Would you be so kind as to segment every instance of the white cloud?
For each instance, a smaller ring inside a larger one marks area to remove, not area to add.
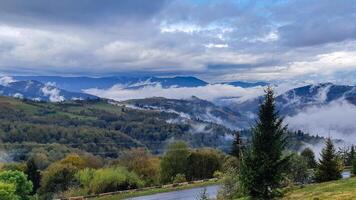
[[[205,47],[210,48],[227,48],[228,46],[228,44],[218,44],[211,43],[204,45]]]
[[[150,86],[144,87],[140,89],[134,90],[130,89],[126,89],[120,85],[116,85],[109,89],[105,90],[95,88],[86,90],[84,91],[87,93],[102,97],[118,100],[138,99],[150,97],[162,97],[174,99],[186,99],[195,96],[199,98],[208,100],[213,101],[220,98],[225,97],[235,97],[236,100],[240,101],[244,101],[248,99],[256,97],[263,94],[263,87],[246,88],[236,87],[228,85],[222,84],[214,84],[206,86],[194,87],[190,88],[186,87],[174,88],[175,87],[167,88],[163,88],[159,85]]]
[[[2,77],[0,79],[0,85],[6,86],[10,83],[15,82],[17,81],[12,78],[13,77],[6,76]]]
[[[151,97],[163,97],[173,99],[187,99],[193,96],[210,101],[215,101],[221,98],[226,98],[233,99],[233,101],[242,102],[259,96],[264,94],[265,87],[260,86],[248,88],[243,88],[225,84],[210,84],[206,86],[194,87],[176,87],[164,88],[160,85],[156,84],[137,89],[125,89],[126,86],[116,85],[108,89],[100,89],[94,88],[85,90],[84,92],[101,97],[117,100],[139,99]],[[282,83],[277,86],[273,86],[277,95],[283,93],[288,90],[297,86],[301,86],[306,84],[300,84]]]
[[[64,97],[60,95],[60,90],[50,85],[48,85],[46,84],[41,90],[44,95],[49,97],[49,100],[52,102],[60,102],[65,100],[65,98]]]
[[[45,30],[39,29],[0,25],[0,58],[1,62],[0,66],[6,67],[10,66],[29,67],[29,69],[38,68],[38,66],[72,66],[81,62],[79,57],[75,56],[82,53],[87,47],[87,43],[79,37],[69,34]]]
[[[355,121],[356,117],[356,106],[348,103],[344,101],[340,100],[331,103],[324,106],[315,106],[309,107],[304,110],[293,116],[287,116],[285,119],[285,123],[289,124],[289,128],[295,129],[299,129],[311,134],[327,137],[330,136],[334,139],[342,139],[346,142],[356,144],[356,125]]]

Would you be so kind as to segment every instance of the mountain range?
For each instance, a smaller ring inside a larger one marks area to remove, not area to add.
[[[33,100],[50,101],[55,102],[68,100],[89,99],[94,99],[99,97],[82,92],[89,88],[96,88],[107,89],[119,84],[124,90],[141,92],[144,87],[155,86],[159,85],[158,89],[181,88],[194,88],[203,87],[216,84],[223,84],[241,88],[247,90],[266,87],[270,83],[264,82],[247,82],[239,81],[212,83],[207,82],[191,76],[183,77],[182,76],[165,78],[155,77],[104,77],[100,78],[84,77],[33,76],[15,76],[7,81],[1,81],[0,92],[1,96],[8,96]],[[166,98],[152,96],[148,98],[127,100],[119,103],[137,109],[153,110],[161,112],[174,113],[181,117],[180,119],[190,119],[219,124],[232,129],[242,129],[249,128],[255,120],[259,105],[263,99],[263,96],[251,97],[244,101],[235,101],[232,99],[223,103],[218,100],[208,101],[204,99],[193,96],[190,98],[182,99]],[[307,85],[301,87],[293,88],[276,96],[276,106],[282,116],[294,116],[312,107],[320,107],[327,106],[333,102],[346,102],[352,105],[356,105],[356,86],[338,85],[331,83],[319,83],[321,84]]]
[[[45,84],[41,82],[32,80],[26,81],[20,81],[10,82],[0,86],[0,95],[5,96],[9,96],[18,98],[23,99],[28,99],[38,101],[45,101],[58,102],[68,100],[74,100],[95,99],[99,97],[88,94],[76,92],[70,92],[59,88],[54,85],[48,84],[50,83]]]
[[[101,77],[96,78],[94,77],[71,77],[49,76],[14,76],[13,79],[21,81],[26,81],[33,80],[38,81],[44,83],[50,83],[54,84],[58,87],[65,90],[75,92],[81,92],[84,90],[93,88],[102,89],[107,89],[112,87],[115,85],[119,85],[127,89],[136,89],[141,88],[147,86],[152,86],[159,85],[163,88],[178,87],[189,87],[187,88],[205,86],[209,84],[225,84],[244,88],[260,86],[265,86],[269,84],[265,82],[249,82],[237,81],[227,82],[209,83],[205,81],[195,77],[190,76],[162,77],[133,77],[123,76]]]

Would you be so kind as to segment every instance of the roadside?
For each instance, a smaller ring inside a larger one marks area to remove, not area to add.
[[[84,196],[78,197],[72,197],[68,199],[60,199],[63,200],[82,200],[86,199],[95,200],[120,200],[135,197],[150,195],[161,193],[177,191],[190,189],[194,188],[214,185],[218,185],[219,184],[219,180],[214,178],[215,179],[211,179],[191,182],[187,182],[176,184],[172,184],[161,186],[160,186],[145,188],[130,190],[120,191],[114,192],[95,195]]]

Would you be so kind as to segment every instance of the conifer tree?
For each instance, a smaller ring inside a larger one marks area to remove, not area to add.
[[[279,194],[277,189],[280,187],[283,179],[282,173],[286,171],[288,164],[289,157],[284,157],[282,154],[286,144],[285,138],[286,126],[283,125],[283,120],[279,118],[275,108],[274,94],[272,88],[267,88],[264,101],[260,107],[258,118],[252,134],[251,146],[244,152],[240,172],[240,180],[243,191],[249,196],[254,199],[272,199]]]
[[[305,160],[307,164],[308,168],[315,168],[317,165],[317,161],[316,163],[314,152],[309,148],[305,148],[301,153],[301,155]]]
[[[354,145],[352,145],[350,150],[349,159],[349,164],[353,165],[351,164],[353,164],[353,161],[356,157],[355,153],[355,149]]]
[[[323,182],[340,179],[341,178],[342,166],[340,159],[338,157],[332,141],[330,138],[327,138],[325,142],[325,146],[322,151],[321,153],[321,157],[318,164],[316,174],[316,181],[319,182]]]
[[[29,159],[26,164],[26,173],[28,177],[28,179],[32,182],[33,186],[33,190],[31,194],[35,194],[38,189],[40,186],[40,179],[41,177],[40,172],[34,160],[33,159]]]
[[[243,147],[242,144],[241,136],[239,132],[235,132],[234,136],[234,140],[232,144],[230,155],[231,155],[237,158],[238,159],[239,159],[242,152]]]

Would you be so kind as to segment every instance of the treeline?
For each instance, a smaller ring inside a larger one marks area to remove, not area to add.
[[[24,163],[7,163],[2,165],[0,169],[0,199],[51,199],[57,197],[67,197],[94,194],[139,188],[147,186],[155,186],[163,184],[184,182],[189,181],[207,179],[220,176],[229,169],[237,166],[237,159],[218,150],[207,148],[195,149],[191,148],[184,142],[180,141],[168,145],[164,154],[160,157],[151,154],[147,149],[141,148],[134,148],[124,151],[119,159],[115,160],[105,160],[99,157],[88,154],[69,154],[64,158],[53,162],[43,169],[39,167],[43,165],[40,160],[32,158]]]

